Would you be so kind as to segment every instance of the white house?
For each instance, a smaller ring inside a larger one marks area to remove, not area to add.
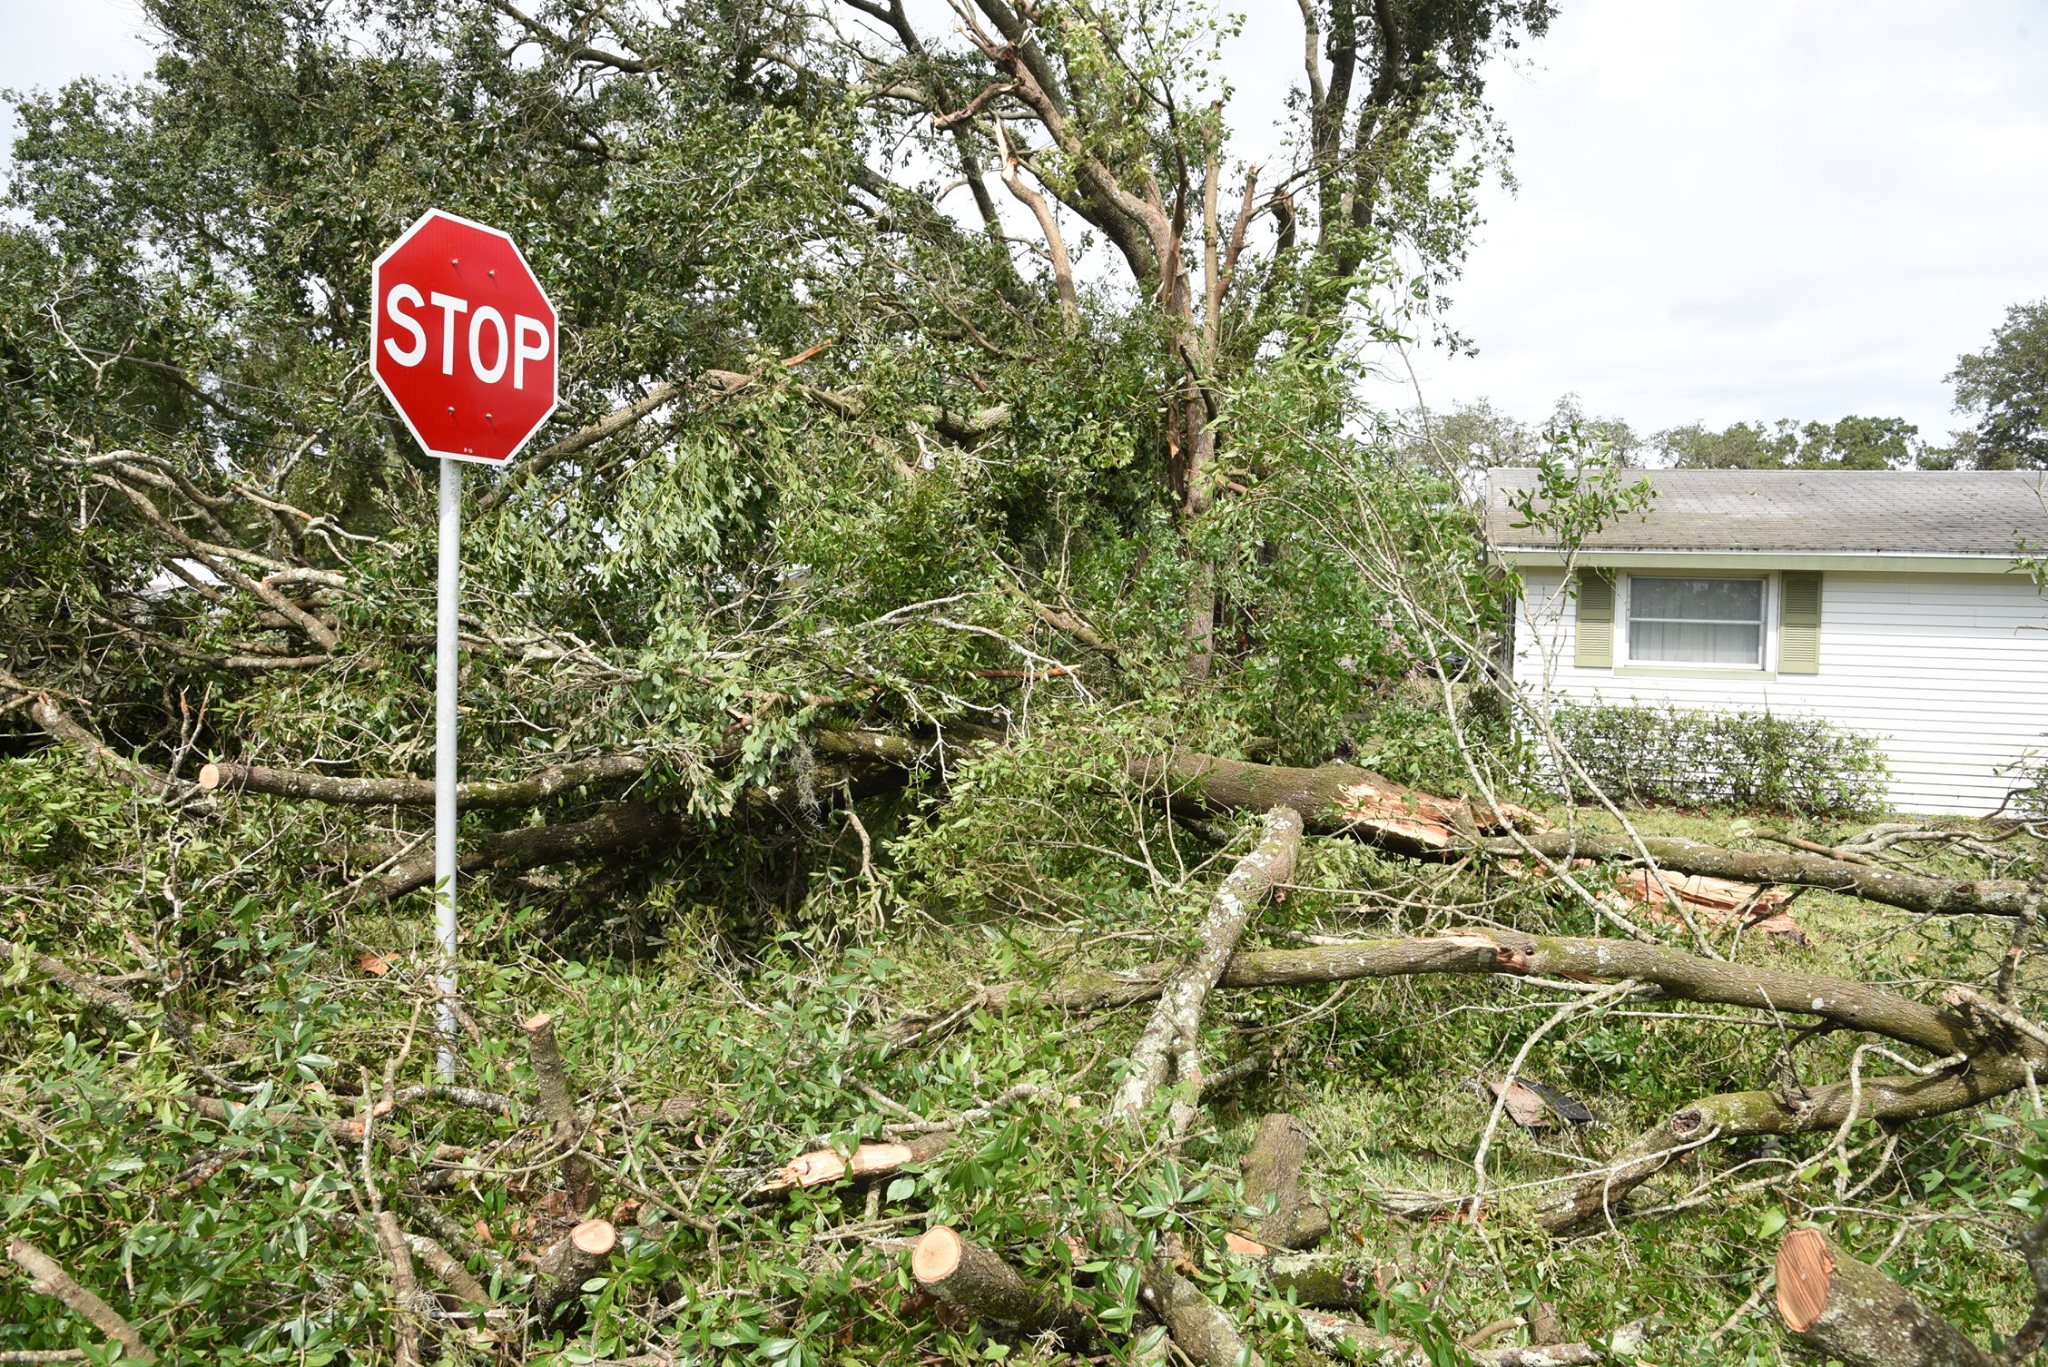
[[[2028,752],[2048,752],[2048,602],[2019,562],[2026,546],[2048,552],[2048,473],[1676,470],[1642,472],[1656,490],[1651,506],[1588,535],[1573,556],[1514,509],[1535,487],[1534,471],[1503,468],[1489,477],[1489,537],[1498,556],[1520,570],[1525,591],[1506,653],[1518,688],[1569,699],[1812,713],[1879,739],[1889,759],[1893,806],[1911,812],[1985,813],[1999,807],[2014,784],[1999,773]]]

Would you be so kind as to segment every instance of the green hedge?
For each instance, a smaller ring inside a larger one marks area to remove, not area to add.
[[[1815,816],[1861,815],[1884,809],[1889,771],[1877,739],[1814,717],[1782,716],[1768,712],[1573,703],[1561,705],[1553,717],[1558,735],[1587,774],[1614,800],[1639,805],[1714,806]]]

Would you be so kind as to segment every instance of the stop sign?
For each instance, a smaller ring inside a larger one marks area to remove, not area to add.
[[[554,309],[509,234],[437,209],[416,220],[376,261],[373,268],[372,371],[420,444],[429,455],[494,464],[507,463],[557,406],[557,323]]]

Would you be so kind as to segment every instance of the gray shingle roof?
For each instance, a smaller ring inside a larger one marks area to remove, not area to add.
[[[1616,520],[1587,539],[1583,547],[1594,550],[1695,550],[1809,553],[2014,554],[2017,542],[2048,548],[2048,471],[1938,472],[1933,471],[1651,470],[1626,472],[1628,480],[1648,477],[1657,495],[1648,510]],[[1520,519],[1508,499],[1535,486],[1534,470],[1514,468],[1489,471],[1488,522],[1492,543],[1503,549],[1552,549],[1556,542],[1546,530],[1512,525]]]

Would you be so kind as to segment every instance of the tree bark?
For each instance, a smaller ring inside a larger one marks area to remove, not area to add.
[[[1192,1282],[1179,1274],[1168,1257],[1160,1256],[1139,1270],[1143,1299],[1166,1325],[1175,1346],[1200,1367],[1264,1367],[1264,1358],[1246,1343],[1233,1320]]]
[[[551,1139],[561,1156],[561,1172],[571,1208],[579,1217],[588,1214],[597,1199],[597,1186],[589,1166],[577,1148],[583,1128],[565,1066],[557,1046],[551,1016],[540,1012],[521,1023],[540,1092],[542,1109],[551,1121]]]
[[[1383,1333],[1357,1321],[1312,1312],[1300,1315],[1311,1344],[1340,1359],[1369,1361],[1384,1367],[1430,1367],[1437,1359],[1415,1345]],[[1648,1338],[1648,1325],[1637,1321],[1618,1330],[1612,1338],[1613,1351],[1587,1342],[1471,1351],[1460,1356],[1477,1367],[1584,1367],[1632,1359]]]
[[[1246,925],[1267,896],[1291,877],[1303,828],[1299,815],[1290,809],[1277,808],[1267,814],[1259,844],[1237,864],[1213,897],[1195,953],[1171,973],[1161,988],[1159,1004],[1131,1056],[1131,1071],[1117,1103],[1117,1110],[1128,1121],[1136,1121],[1149,1108],[1165,1080],[1177,1046],[1196,1037],[1207,998],[1232,957]],[[1198,1087],[1199,1077],[1183,1077],[1180,1081]]]
[[[94,1292],[75,1281],[56,1261],[25,1239],[10,1240],[7,1250],[9,1258],[30,1275],[30,1290],[57,1300],[120,1345],[126,1357],[140,1363],[154,1363],[155,1354],[129,1322]]]
[[[542,1255],[535,1294],[530,1304],[531,1318],[536,1325],[546,1328],[564,1308],[574,1303],[581,1293],[582,1284],[597,1272],[609,1258],[616,1244],[616,1230],[607,1220],[593,1219],[577,1225],[568,1235]]]
[[[1330,1222],[1327,1212],[1303,1199],[1299,1184],[1309,1138],[1306,1128],[1294,1117],[1283,1112],[1266,1115],[1241,1162],[1246,1204],[1265,1208],[1267,1212],[1251,1229],[1250,1237],[1270,1249],[1298,1249],[1310,1247],[1328,1233]]]
[[[1010,1327],[1030,1337],[1055,1332],[1071,1344],[1081,1344],[1093,1337],[1087,1319],[1060,1303],[1059,1297],[1041,1284],[1026,1278],[995,1252],[966,1240],[950,1227],[940,1225],[927,1232],[912,1249],[911,1264],[914,1277],[925,1291],[966,1313]]]
[[[1607,862],[1639,862],[1645,850],[1660,868],[1759,884],[1787,884],[1840,892],[1922,914],[2022,917],[2031,887],[2022,880],[1950,880],[1866,865],[1793,850],[1739,851],[1674,837],[1643,837],[1641,849],[1626,836],[1536,829],[1528,813],[1507,803],[1499,808],[1417,792],[1364,768],[1334,763],[1310,769],[1263,765],[1188,752],[1168,757],[1142,757],[1127,765],[1130,776],[1158,799],[1211,812],[1264,810],[1280,804],[1298,810],[1310,834],[1363,837],[1401,853],[1427,857],[1452,857],[1476,851],[1511,858],[1528,858],[1521,841],[1477,838],[1512,821],[1535,852],[1560,861],[1578,858]]]
[[[1739,851],[1682,838],[1643,836],[1642,847],[1660,867],[1680,872],[1753,883],[1795,885],[1842,893],[1921,914],[2020,917],[2030,886],[2022,880],[1961,880],[1932,877],[1789,850]],[[1558,860],[1580,858],[1604,861],[1633,861],[1641,858],[1634,842],[1621,836],[1549,831],[1524,837],[1537,852]],[[1515,842],[1495,840],[1482,845],[1487,852],[1512,857],[1526,857]]]
[[[404,1237],[407,1248],[427,1265],[450,1291],[465,1304],[479,1310],[490,1310],[495,1304],[485,1287],[450,1252],[434,1239],[415,1233],[406,1233]]]
[[[1606,1166],[1583,1179],[1538,1215],[1540,1223],[1555,1232],[1566,1232],[1599,1222],[1615,1212],[1627,1195],[1694,1146],[1746,1137],[1822,1132],[1838,1129],[1849,1116],[1853,1099],[1857,1119],[1896,1122],[1927,1118],[1977,1106],[2027,1085],[2029,1061],[2013,1054],[1974,1057],[1967,1065],[1926,1076],[1911,1075],[1868,1078],[1811,1089],[1795,1101],[1767,1091],[1720,1094],[1690,1103],[1647,1131]]]
[[[688,830],[684,816],[641,801],[621,801],[604,805],[595,815],[581,821],[511,829],[487,834],[478,846],[462,854],[459,867],[466,872],[487,869],[515,870],[587,859],[621,850],[676,844]],[[376,897],[386,902],[433,883],[434,852],[429,848],[405,859],[378,876],[371,886]]]
[[[1812,1348],[1851,1367],[2000,1367],[2004,1360],[1980,1348],[1882,1272],[1843,1253],[1819,1229],[1794,1230],[1782,1243],[1777,1258],[1777,1311],[1789,1331]]]
[[[251,792],[298,800],[362,806],[431,806],[434,801],[434,781],[411,777],[357,778],[220,761],[202,766],[197,781],[202,791]],[[465,810],[531,807],[557,794],[586,784],[623,782],[640,776],[647,769],[644,756],[620,754],[546,767],[520,779],[463,782],[457,786],[457,805]]]
[[[1982,1048],[1983,1038],[1958,1012],[1927,1005],[1882,988],[1838,978],[1713,960],[1667,947],[1626,940],[1537,936],[1492,929],[1425,937],[1237,953],[1222,974],[1217,986],[1235,989],[1332,983],[1360,979],[1440,974],[1566,977],[1581,980],[1639,980],[1683,1000],[1818,1017],[1843,1027],[1877,1033],[1943,1056]],[[1158,994],[1172,966],[1158,962],[1122,973],[1084,972],[1040,990],[1016,984],[990,989],[984,999],[996,1009],[1033,1004],[1083,1012],[1145,1002]]]
[[[1459,799],[1446,799],[1406,787],[1368,769],[1336,763],[1310,768],[1266,765],[1183,751],[1168,757],[1139,757],[1128,762],[1126,772],[1138,786],[1159,801],[1213,814],[1287,807],[1298,813],[1309,834],[1350,835],[1373,840],[1405,853],[1437,854],[1512,822],[1524,827],[1541,824],[1529,812],[1506,803],[1497,811]]]

